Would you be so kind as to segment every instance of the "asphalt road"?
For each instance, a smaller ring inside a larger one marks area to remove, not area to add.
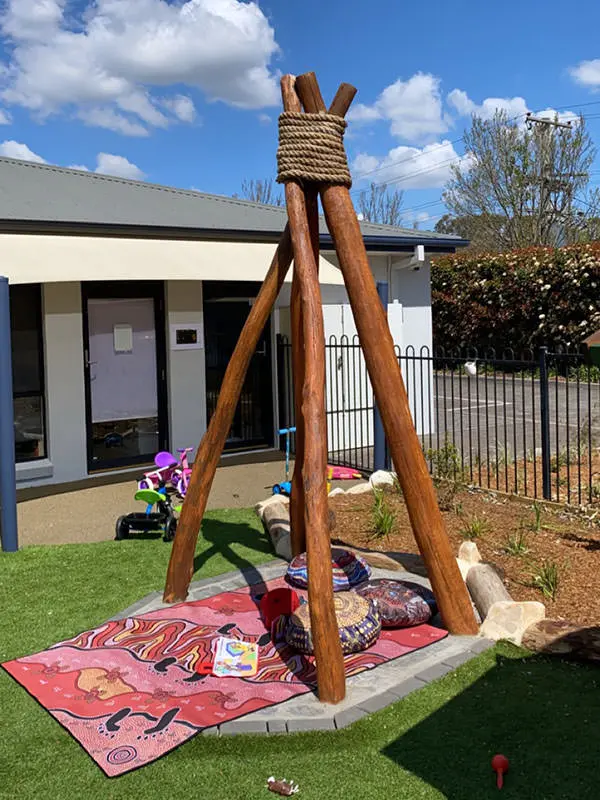
[[[465,455],[479,452],[483,458],[487,458],[488,447],[493,460],[497,449],[513,458],[541,450],[541,406],[540,381],[530,378],[491,376],[479,376],[475,378],[439,375],[433,380],[434,400],[431,416],[435,432],[433,436],[427,437],[429,445],[437,448],[443,444],[445,430],[448,436]],[[550,441],[552,453],[600,442],[600,385],[550,379],[548,396]],[[425,421],[429,419],[429,409],[424,410]]]

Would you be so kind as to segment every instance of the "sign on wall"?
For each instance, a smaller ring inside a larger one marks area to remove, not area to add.
[[[170,344],[171,350],[203,349],[204,345],[204,334],[202,321],[193,323],[179,323],[171,324],[170,329]]]

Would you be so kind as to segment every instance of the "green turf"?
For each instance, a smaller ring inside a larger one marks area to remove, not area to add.
[[[498,796],[489,762],[494,752],[503,752],[511,759],[511,770],[501,797],[528,800],[551,798],[597,798],[599,691],[597,669],[531,657],[503,643],[449,675],[399,703],[340,732],[276,737],[198,737],[155,763],[120,778],[107,779],[76,742],[5,673],[0,673],[0,797],[23,799],[55,798],[181,800],[198,797],[210,800],[257,800],[273,796],[264,788],[270,774],[297,780],[305,800],[356,800],[386,798],[478,800]],[[17,554],[0,556],[0,658],[5,659],[33,652],[94,625],[162,584],[170,545],[148,539],[142,541],[27,549]],[[203,577],[271,558],[268,544],[252,513],[243,511],[212,512],[205,524],[206,539],[199,541],[197,564]]]

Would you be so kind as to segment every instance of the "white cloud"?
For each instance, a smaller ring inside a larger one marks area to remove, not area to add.
[[[349,121],[356,123],[366,123],[378,120],[389,121],[391,134],[403,140],[416,141],[448,131],[449,123],[443,111],[440,89],[440,79],[430,74],[417,73],[406,81],[399,79],[384,89],[372,106],[358,104],[348,114]]]
[[[485,120],[491,119],[497,111],[505,111],[508,117],[511,118],[527,114],[528,109],[526,102],[523,98],[518,96],[510,98],[497,98],[493,97],[484,99],[480,105],[477,104],[468,97],[467,93],[462,90],[454,89],[448,94],[447,99],[448,104],[456,110],[460,116],[468,116],[475,115]]]
[[[585,60],[579,63],[577,66],[570,69],[571,76],[575,81],[581,85],[594,88],[600,86],[600,57],[599,59]]]
[[[466,169],[470,161],[469,155],[460,156],[455,150],[451,142],[446,139],[439,143],[428,144],[422,148],[403,146],[394,148],[385,156],[381,158],[366,154],[359,154],[354,160],[351,166],[352,174],[356,182],[388,183],[390,188],[407,189],[442,188],[451,176],[451,165],[463,165]]]
[[[126,158],[118,155],[103,153],[99,153],[97,157],[97,166],[95,170],[96,173],[137,180],[142,180],[145,176],[141,169]]]
[[[268,125],[271,123],[272,119],[268,114],[262,113],[258,115],[258,117],[259,122],[263,125]]]
[[[108,107],[95,107],[97,108],[85,109],[80,110],[77,115],[86,125],[104,128],[129,136],[133,136],[144,137],[149,135],[148,130],[140,123],[130,119]]]
[[[88,172],[89,168],[85,165],[73,164],[74,165],[69,165],[68,168],[71,169]]]
[[[3,96],[6,101],[25,107],[42,116],[73,108],[91,124],[103,124],[93,121],[106,119],[107,110],[112,110],[118,121],[112,128],[133,135],[134,126],[166,127],[170,119],[158,109],[162,102],[151,93],[153,87],[184,85],[200,88],[210,100],[218,100],[243,108],[259,108],[279,103],[278,76],[270,67],[271,60],[279,51],[271,25],[257,4],[240,0],[191,0],[175,3],[162,0],[87,0],[87,5],[78,11],[70,6],[66,14],[66,0],[10,0],[2,21],[2,31],[8,39],[11,60],[6,64]],[[177,94],[172,100],[170,110],[178,121],[190,122],[194,117],[192,100]]]
[[[46,163],[45,159],[34,152],[25,144],[12,140],[5,140],[0,145],[0,155],[5,157],[40,163]]]
[[[11,117],[9,113],[5,111],[0,109],[0,125],[10,125],[12,121]]]
[[[577,114],[571,111],[563,111],[559,112],[551,108],[547,108],[542,111],[536,112],[535,116],[541,118],[555,120],[557,117],[559,122],[570,122],[574,124],[578,123],[580,118]]]
[[[163,105],[172,111],[173,114],[181,121],[190,123],[193,122],[196,117],[196,111],[195,106],[191,98],[182,94],[178,94],[171,98],[167,98],[163,101]]]

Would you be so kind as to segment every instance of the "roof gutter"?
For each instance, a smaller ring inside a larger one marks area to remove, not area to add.
[[[1,219],[0,224],[0,233],[27,233],[35,235],[116,236],[143,238],[243,241],[254,242],[278,242],[283,231],[233,230],[210,228],[177,227],[149,225],[129,225],[106,223],[60,221],[56,220],[17,220]],[[457,248],[467,246],[470,241],[463,239],[433,238],[372,235],[363,236],[366,249],[371,252],[413,252],[416,245],[424,245],[427,250],[438,252],[454,252]],[[326,249],[334,249],[333,240],[330,234],[320,234],[319,240],[322,247]]]

